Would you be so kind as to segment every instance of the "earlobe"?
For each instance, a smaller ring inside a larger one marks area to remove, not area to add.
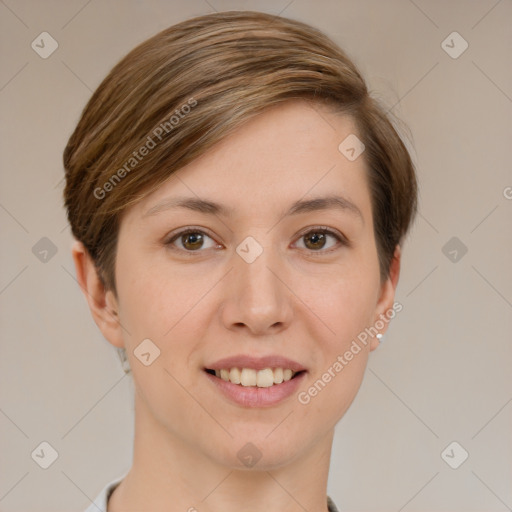
[[[121,329],[118,316],[119,314],[117,301],[112,291],[106,290],[100,278],[96,267],[91,257],[81,241],[74,241],[72,248],[72,256],[74,261],[78,283],[88,303],[92,316],[105,338],[113,345],[120,348],[124,346]]]
[[[386,313],[393,309],[395,293],[399,278],[400,273],[401,255],[401,249],[398,244],[395,249],[393,257],[390,264],[389,274],[387,280],[382,284],[381,293],[377,305],[374,323],[378,325],[384,324],[383,328],[378,330],[383,336],[389,325],[389,317]],[[371,351],[375,350],[380,344],[380,340],[376,337],[371,340],[370,349]]]

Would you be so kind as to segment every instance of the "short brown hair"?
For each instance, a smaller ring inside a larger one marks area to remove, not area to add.
[[[270,106],[292,99],[305,99],[328,104],[336,111],[352,116],[366,150],[363,154],[368,171],[376,242],[382,279],[387,278],[394,250],[406,234],[417,209],[417,185],[414,167],[407,149],[381,106],[370,96],[364,79],[346,54],[322,32],[304,23],[260,12],[230,11],[196,17],[167,28],[136,47],[113,68],[91,97],[64,151],[66,182],[64,197],[68,217],[74,237],[82,242],[92,258],[104,285],[116,293],[114,269],[118,234],[122,213],[157,188],[175,172],[197,158],[247,120]]]

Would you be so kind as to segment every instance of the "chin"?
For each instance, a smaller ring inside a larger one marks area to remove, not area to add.
[[[244,433],[242,428],[233,438],[228,438],[222,452],[214,455],[218,462],[232,469],[259,471],[270,471],[289,465],[300,455],[297,447],[304,446],[304,439],[295,439],[287,434],[286,429],[279,433],[279,427],[272,433],[274,426],[270,428],[266,425],[256,432],[253,426]]]

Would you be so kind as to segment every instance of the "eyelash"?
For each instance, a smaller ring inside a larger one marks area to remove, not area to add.
[[[187,234],[193,233],[195,234],[199,233],[207,236],[213,240],[211,236],[202,229],[194,228],[189,227],[172,235],[164,244],[172,249],[183,253],[190,257],[205,251],[200,249],[196,251],[192,251],[175,247],[173,243],[181,237]],[[317,226],[319,227],[307,228],[309,229],[299,235],[298,240],[299,240],[311,233],[320,234],[325,234],[330,235],[336,239],[341,246],[350,246],[350,244],[344,236],[333,230],[325,226]],[[305,249],[309,252],[314,255],[328,254],[340,248],[341,247],[334,247],[327,250],[320,250],[317,251]]]

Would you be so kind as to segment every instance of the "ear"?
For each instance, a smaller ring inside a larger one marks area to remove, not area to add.
[[[104,336],[111,344],[119,348],[124,347],[124,341],[122,337],[122,330],[119,320],[118,304],[114,293],[110,290],[106,290],[99,276],[95,265],[87,250],[82,243],[78,241],[74,241],[72,248],[72,255],[76,270],[77,280],[87,301],[94,320]]]
[[[389,275],[385,282],[382,284],[380,296],[377,304],[374,321],[374,325],[379,320],[384,323],[384,327],[378,331],[382,334],[385,333],[389,325],[389,320],[383,321],[380,315],[384,315],[384,318],[389,318],[384,314],[388,311],[393,309],[395,293],[399,278],[401,259],[401,249],[398,244],[395,249],[393,257],[390,263]],[[379,342],[377,338],[373,337],[370,344],[370,350],[373,351],[379,346]]]

